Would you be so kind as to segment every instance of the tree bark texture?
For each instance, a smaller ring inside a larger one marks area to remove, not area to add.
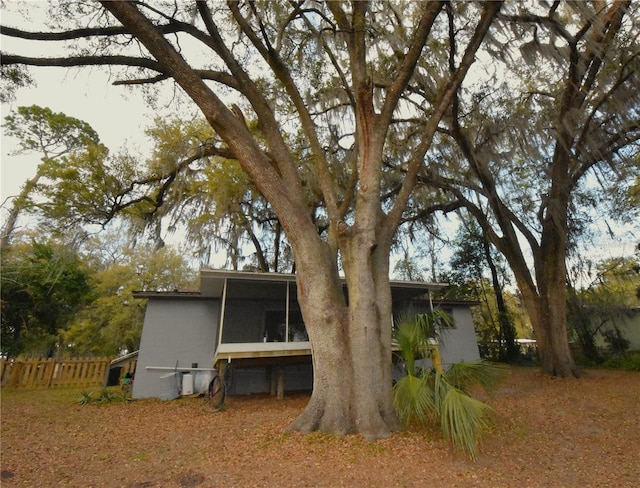
[[[352,255],[370,254],[363,267],[347,275],[348,297],[345,297],[341,281],[330,265],[310,264],[303,260],[297,269],[298,297],[311,342],[313,354],[314,380],[313,391],[309,404],[289,429],[304,432],[318,431],[337,434],[359,433],[372,440],[386,437],[399,426],[392,404],[391,351],[392,318],[390,289],[385,271],[383,252],[379,258],[356,244],[349,249]]]

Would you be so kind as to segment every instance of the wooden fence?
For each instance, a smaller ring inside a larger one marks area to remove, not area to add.
[[[75,387],[102,386],[106,384],[106,379],[109,373],[109,368],[112,358],[103,357],[101,358],[57,359],[53,358],[28,360],[13,359],[9,360],[4,359],[0,360],[1,380],[1,386],[28,388],[49,387]],[[120,370],[123,374],[135,367],[135,361],[124,370]]]

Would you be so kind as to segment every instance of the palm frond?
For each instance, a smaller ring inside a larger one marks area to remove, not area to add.
[[[488,392],[494,390],[504,378],[506,374],[506,368],[502,365],[479,359],[471,361],[455,363],[448,369],[446,373],[447,381],[459,389],[467,393],[471,387],[478,385]]]
[[[395,324],[392,341],[394,346],[399,352],[406,365],[407,369],[410,373],[417,374],[414,368],[416,361],[424,358],[429,357],[433,354],[434,342],[437,346],[438,336],[436,324],[441,323],[446,324],[452,321],[451,315],[445,311],[440,309],[436,309],[429,313],[419,314],[404,313],[398,316],[395,320]]]
[[[430,419],[434,417],[437,413],[434,401],[433,392],[424,378],[409,374],[398,381],[394,386],[394,407],[401,422],[406,426],[414,419],[424,424]]]
[[[414,319],[416,321],[422,332],[424,337],[431,338],[436,338],[438,335],[438,326],[449,327],[453,325],[453,316],[445,310],[440,308],[435,308],[430,312],[416,315]]]
[[[446,439],[451,441],[456,448],[462,451],[466,451],[474,461],[477,456],[477,449],[479,440],[482,432],[487,426],[485,419],[485,413],[491,408],[482,402],[471,397],[455,387],[451,387],[448,391],[442,403],[441,418],[441,426],[443,434]]]
[[[420,328],[415,319],[407,316],[401,316],[397,321],[394,329],[393,340],[394,345],[398,348],[409,374],[416,374],[415,367],[415,361],[424,357],[424,339]]]

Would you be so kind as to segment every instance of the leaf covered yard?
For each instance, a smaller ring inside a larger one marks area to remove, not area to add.
[[[410,429],[371,444],[361,436],[338,437],[319,434],[285,433],[285,429],[309,401],[306,394],[290,395],[280,402],[269,396],[229,397],[226,411],[215,414],[203,408],[201,399],[185,398],[169,402],[149,400],[80,405],[78,390],[2,391],[2,487],[34,486],[201,487],[331,487],[348,486],[393,487],[428,485],[446,487],[633,487],[640,478],[640,376],[633,372],[588,370],[583,379],[550,379],[531,368],[510,368],[506,381],[491,397],[482,398],[494,408],[490,430],[484,435],[477,463],[456,452],[442,439],[439,430]]]

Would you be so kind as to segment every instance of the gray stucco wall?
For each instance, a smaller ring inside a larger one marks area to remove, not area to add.
[[[635,309],[627,310],[625,313],[614,317],[608,316],[595,315],[593,322],[597,324],[604,322],[606,323],[595,337],[596,345],[603,350],[607,350],[609,346],[605,340],[602,333],[608,330],[613,330],[617,327],[623,338],[629,341],[629,351],[640,351],[640,309]]]
[[[166,388],[161,377],[172,371],[150,370],[146,369],[148,366],[174,368],[176,364],[180,367],[189,367],[196,362],[199,367],[212,368],[217,341],[217,326],[219,319],[220,309],[218,300],[150,299],[147,306],[132,394],[133,398],[142,398],[157,397]]]
[[[439,347],[442,360],[445,367],[449,364],[458,362],[475,360],[480,358],[470,305],[466,303],[445,302],[441,304],[435,303],[433,306],[452,314],[453,318],[453,326],[440,329]],[[394,304],[394,313],[408,313],[410,317],[414,314],[429,313],[432,305],[426,300],[418,300],[411,302],[403,302]],[[428,360],[425,368],[431,364]]]
[[[218,336],[218,324],[220,316],[220,302],[216,299],[197,300],[178,297],[163,297],[148,300],[132,395],[137,398],[163,397],[167,389],[167,380],[161,377],[172,372],[175,367],[189,368],[195,362],[199,367],[212,368]],[[285,309],[285,301],[264,297],[256,300],[229,298],[225,312],[225,329],[223,335],[223,343],[244,342],[263,342],[266,313]],[[440,346],[441,355],[445,368],[449,363],[479,359],[479,353],[469,305],[447,304],[443,307],[453,313],[454,326],[443,331]],[[269,375],[266,367],[232,369],[233,373],[229,386],[229,394],[249,394],[269,391]],[[311,389],[313,377],[311,364],[285,366],[285,391]],[[168,368],[165,370],[147,370],[148,366]],[[423,311],[420,307],[415,312]],[[428,307],[428,301],[423,307]]]
[[[468,306],[454,306],[452,309],[454,326],[446,329],[441,329],[440,344],[440,351],[444,367],[452,363],[475,360],[480,358],[471,310]]]
[[[442,362],[445,369],[454,363],[476,360],[480,358],[471,310],[468,305],[454,304],[447,304],[441,307],[453,315],[453,327],[440,328],[439,343],[439,348]],[[392,374],[395,381],[399,380],[405,373],[401,362],[395,360]],[[430,359],[422,359],[417,362],[418,366],[424,368],[431,368],[432,364]],[[414,313],[423,313],[428,311],[428,307],[422,306],[421,308],[415,307],[413,309]]]

